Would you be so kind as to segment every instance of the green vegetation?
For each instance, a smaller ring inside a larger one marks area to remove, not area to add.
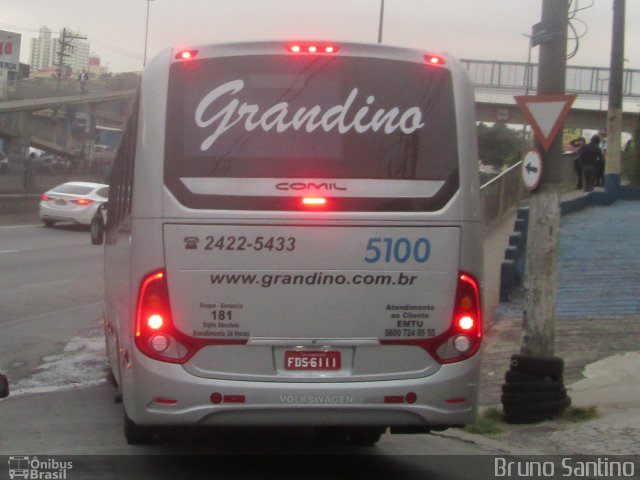
[[[466,432],[475,434],[486,435],[498,434],[502,433],[502,429],[499,424],[502,422],[503,415],[501,410],[492,406],[479,415],[475,423],[471,425],[467,425],[464,429]]]
[[[475,423],[471,425],[467,425],[463,430],[469,433],[483,435],[497,435],[503,433],[503,429],[501,425],[504,424],[503,412],[500,408],[492,407],[483,411],[478,417]],[[595,406],[588,407],[570,407],[557,419],[571,423],[577,423],[589,421],[601,417]]]
[[[588,407],[569,407],[563,414],[561,418],[565,421],[575,423],[584,422],[598,418],[600,415],[597,410],[597,407],[593,406]]]
[[[493,166],[499,169],[513,165],[521,159],[521,153],[528,143],[523,139],[522,132],[510,128],[503,124],[497,123],[490,127],[483,124],[478,125],[477,131],[478,135],[478,144],[479,156],[483,164]]]

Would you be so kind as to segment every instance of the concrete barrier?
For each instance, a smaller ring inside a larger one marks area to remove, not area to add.
[[[0,215],[4,214],[21,213],[32,213],[37,212],[40,195],[38,194],[5,194],[0,196]]]

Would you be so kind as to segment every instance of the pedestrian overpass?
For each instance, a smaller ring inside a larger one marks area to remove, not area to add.
[[[0,91],[0,136],[10,143],[10,157],[17,158],[30,145],[68,156],[84,155],[87,142],[92,137],[95,124],[122,128],[139,80],[138,73],[118,75],[105,81],[88,82],[84,92],[78,80],[60,79],[36,79],[17,82]],[[525,124],[525,119],[513,100],[513,95],[535,95],[538,66],[531,63],[476,60],[461,60],[469,73],[475,89],[477,122]],[[566,74],[566,92],[579,95],[565,122],[565,127],[597,130],[606,127],[608,95],[609,69],[600,67],[568,66]],[[637,122],[637,115],[640,110],[640,70],[626,69],[623,74],[623,131],[632,132]]]

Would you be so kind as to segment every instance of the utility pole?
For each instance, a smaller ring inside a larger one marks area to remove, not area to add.
[[[561,135],[556,137],[549,149],[545,151],[537,139],[534,146],[542,153],[543,172],[538,189],[532,193],[530,200],[525,272],[524,279],[523,332],[521,354],[526,356],[551,357],[554,353],[554,340],[557,279],[557,265],[560,216],[560,197],[562,182]],[[564,94],[565,90],[568,13],[568,0],[543,0],[541,23],[549,34],[540,44],[538,78],[538,95]]]
[[[607,147],[605,169],[605,191],[617,197],[620,187],[621,165],[622,98],[624,50],[625,16],[625,0],[613,0],[613,15],[612,40],[609,85],[608,111],[607,122]]]
[[[73,41],[77,39],[81,40],[85,40],[88,38],[85,36],[80,36],[67,33],[67,29],[64,27],[61,36],[58,42],[59,46],[59,49],[57,53],[58,59],[58,72],[57,76],[59,85],[59,80],[63,75],[64,63],[64,59],[70,56],[70,54],[66,52],[69,50],[74,50]]]

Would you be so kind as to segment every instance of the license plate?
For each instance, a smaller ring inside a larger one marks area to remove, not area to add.
[[[67,204],[67,201],[63,199],[56,199],[55,202],[56,206],[57,205],[63,206]]]
[[[314,371],[334,371],[341,369],[341,357],[340,352],[336,351],[285,351],[285,370],[291,370]]]

